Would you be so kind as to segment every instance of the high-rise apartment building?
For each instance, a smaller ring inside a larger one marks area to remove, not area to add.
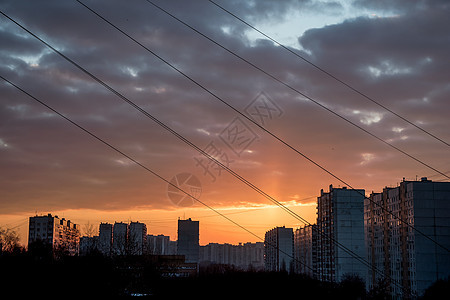
[[[265,240],[264,244],[265,250],[264,255],[265,269],[268,271],[286,271],[290,272],[294,267],[293,263],[294,253],[294,244],[293,228],[287,228],[283,227],[277,227],[270,230],[265,233]]]
[[[345,275],[357,275],[366,281],[367,270],[366,259],[366,254],[364,240],[364,205],[365,191],[362,189],[333,188],[331,184],[328,193],[321,190],[321,194],[317,202],[317,228],[318,236],[317,269],[317,278],[324,281],[338,282],[342,280]]]
[[[318,238],[317,225],[313,224],[296,229],[294,235],[294,256],[295,260],[294,264],[296,273],[306,274],[310,276],[315,278],[317,277],[318,249]]]
[[[112,250],[112,254],[117,255],[126,255],[127,253],[127,246],[128,228],[128,224],[121,222],[115,222],[113,228],[113,235]]]
[[[187,263],[199,263],[199,221],[192,221],[190,218],[186,220],[178,220],[178,230],[177,251],[177,255],[184,255]]]
[[[102,254],[107,256],[111,255],[112,248],[113,234],[113,225],[109,223],[100,223],[99,228],[98,246],[99,250]]]
[[[381,193],[372,193],[369,199],[365,199],[364,206],[364,214],[367,254],[372,267],[368,272],[368,281],[369,287],[373,287],[382,279],[387,280],[390,293],[395,297],[418,297],[434,282],[439,279],[446,279],[450,274],[450,255],[448,251],[450,247],[450,182],[433,182],[423,177],[420,181],[402,181],[399,186],[393,188],[385,187]]]
[[[144,254],[146,249],[147,243],[146,244],[147,234],[147,229],[146,224],[138,222],[131,222],[128,226],[128,240],[127,244],[128,250],[128,254],[133,255],[140,255]]]
[[[33,243],[37,242],[41,242],[45,245],[48,245],[55,255],[56,252],[72,255],[78,254],[79,250],[80,233],[79,226],[64,218],[60,219],[59,217],[49,214],[45,216],[38,216],[30,217],[29,222],[29,234],[28,243],[29,247],[33,248]]]

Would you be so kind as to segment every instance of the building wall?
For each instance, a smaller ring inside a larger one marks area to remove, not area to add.
[[[306,226],[296,229],[294,236],[294,257],[295,273],[306,274],[314,278],[317,277],[317,240],[318,242],[317,225],[306,225]]]
[[[364,242],[364,190],[352,190],[344,189],[337,189],[333,191],[335,240],[339,243],[334,245],[335,251],[335,257],[336,281],[341,281],[346,274],[356,274],[366,282],[367,266],[363,263],[367,260]]]
[[[84,236],[80,238],[80,240],[79,255],[84,256],[84,255],[88,255],[94,253],[100,248],[99,245],[99,237],[97,236],[90,237],[86,236]]]
[[[450,213],[450,182],[433,182],[424,178],[420,181],[403,181],[397,188],[384,188],[383,193],[372,194],[370,198],[373,202],[366,200],[365,204],[366,232],[366,240],[368,252],[372,262],[379,272],[369,272],[369,281],[372,286],[385,274],[389,277],[390,289],[394,296],[400,296],[404,293],[410,294],[414,297],[420,296],[432,283],[439,279],[444,279],[450,276],[450,256],[447,250],[437,245],[434,241],[450,250],[450,221],[448,217]]]
[[[46,216],[40,216],[30,217],[29,222],[29,237],[28,241],[29,245],[37,241],[41,241],[50,246],[53,252],[57,251],[65,254],[74,255],[78,254],[79,250],[80,235],[79,226],[64,218],[60,219],[59,217],[49,214]]]
[[[177,252],[178,255],[184,255],[187,263],[199,263],[199,221],[192,221],[190,218],[186,220],[178,220],[178,229]]]
[[[176,242],[174,241],[170,241],[170,237],[168,236],[160,235],[154,236],[156,235],[147,235],[147,253],[149,254],[160,255],[175,255],[176,253]],[[173,246],[173,243],[175,243],[175,246]]]
[[[115,255],[126,255],[127,253],[127,242],[128,224],[120,222],[115,222],[113,228],[113,234],[112,253]]]
[[[128,241],[127,245],[128,249],[128,253],[132,255],[140,255],[144,254],[146,249],[147,243],[146,241],[147,237],[147,229],[146,224],[138,222],[131,222],[128,226]]]
[[[276,227],[271,230],[266,232],[265,237],[265,244],[264,246],[265,252],[264,256],[265,268],[268,271],[290,271],[294,267],[293,263],[294,253],[294,243],[293,228],[287,228],[283,227]]]
[[[113,232],[113,225],[109,223],[100,223],[99,228],[99,250],[102,254],[107,256],[111,255],[112,248]]]
[[[258,242],[260,243],[248,243],[236,245],[226,244],[210,243],[204,246],[200,246],[200,262],[207,263],[221,264],[232,265],[243,270],[247,270],[251,267],[254,269],[260,269],[264,268],[264,243]]]
[[[325,281],[338,282],[342,280],[345,275],[357,275],[365,281],[367,276],[366,256],[364,234],[364,195],[365,191],[361,189],[357,190],[342,188],[333,188],[330,184],[330,189],[328,193],[321,191],[321,195],[318,199],[317,212],[318,246],[318,253],[317,274],[320,279]]]

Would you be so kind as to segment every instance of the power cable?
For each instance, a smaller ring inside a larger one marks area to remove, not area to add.
[[[353,190],[358,191],[354,188],[352,186],[335,175],[287,143],[247,116],[202,85],[161,57],[118,27],[98,13],[79,0],[75,0],[100,18],[133,41],[176,71],[220,101],[248,120],[273,137],[300,155],[326,172],[333,177],[349,187]],[[391,212],[386,211],[396,219],[400,221],[430,240],[449,252],[450,250],[444,246],[438,243],[433,239],[412,226],[412,225],[402,219]],[[435,171],[450,179],[450,177],[439,171],[431,167],[399,149],[399,151],[429,167]],[[369,132],[367,133],[395,148],[396,147],[377,137]],[[377,203],[363,195],[365,198],[379,206],[384,210],[384,208]],[[222,47],[234,55],[234,53],[212,40],[211,41]],[[210,38],[199,32],[195,29],[186,24],[188,26],[200,34],[209,39]],[[286,210],[287,209],[282,203],[280,207]],[[145,0],[152,4],[149,0]],[[356,123],[355,126],[360,127]],[[366,131],[365,129],[361,128],[362,130]],[[271,201],[276,200],[272,198]],[[267,194],[264,196],[267,198]],[[324,107],[328,110],[330,109]],[[228,168],[222,165],[223,167]],[[316,100],[310,99],[314,101]]]
[[[306,224],[311,224],[300,216],[295,213],[275,199],[258,188],[226,166],[221,163],[185,138],[150,114],[135,104],[127,98],[118,92],[98,78],[50,45],[16,21],[8,16],[4,12],[0,11],[3,15],[34,37],[72,64],[89,76],[97,82],[131,105],[139,111],[143,113],[165,129],[167,130],[189,145],[194,148],[206,157],[213,161],[229,172],[234,176],[262,195],[269,199],[279,206],[295,218]],[[361,261],[361,258],[345,247],[334,241],[337,245],[356,259]],[[1,75],[1,78],[32,97],[32,95],[27,93],[11,82],[7,80]],[[129,159],[131,159],[130,157],[125,155],[123,152],[119,152]],[[146,167],[134,160],[140,166],[145,168]],[[200,203],[206,206],[207,205],[200,201]],[[228,220],[232,220],[225,216],[224,216]],[[332,237],[325,237],[330,239]],[[113,145],[107,145],[111,147]],[[148,171],[152,172],[150,169]]]
[[[33,33],[11,18],[1,11],[0,12],[5,16],[33,36],[42,42],[55,52],[71,63],[96,81],[147,116],[164,128],[172,133],[208,158],[227,170],[228,172],[248,185],[253,189],[272,201],[297,219],[306,224],[311,225],[310,223],[261,190],[217,160],[192,143],[141,108],[98,78],[79,65],[47,43],[38,37]],[[368,267],[373,267],[365,260],[329,236],[324,237],[328,239],[356,259]],[[28,95],[37,101],[41,103],[38,99],[33,96],[0,75],[1,78]],[[147,168],[111,145],[107,143],[108,146],[113,148],[145,169]],[[249,232],[250,231],[244,228],[225,216],[223,217],[232,222],[241,228]],[[165,181],[167,181],[162,178],[149,169],[147,170]],[[87,131],[87,133],[98,139],[98,137]],[[204,202],[200,201],[198,202],[208,207]],[[311,266],[305,266],[312,270]],[[85,128],[79,127],[85,131]],[[46,106],[51,109],[51,108],[42,102]],[[70,120],[62,115],[65,119]],[[261,240],[263,238],[257,237]],[[269,244],[269,246],[274,246]],[[279,251],[284,252],[279,249]]]
[[[293,91],[317,105],[322,108],[366,133],[381,142],[387,145],[412,159],[419,163],[436,172],[450,179],[450,177],[428,164],[410,154],[376,135],[333,110],[324,105],[316,100],[295,88],[258,66],[229,49],[185,22],[161,7],[155,4],[149,0],[145,0],[149,3],[184,25],[210,41],[221,48],[237,58],[251,66],[257,70],[263,73],[275,81],[279,83]],[[259,124],[250,118],[246,117],[253,123],[259,125]],[[82,2],[78,0],[75,0],[81,3],[82,5]],[[123,31],[117,28],[120,31],[125,34]],[[239,113],[244,116],[245,115],[237,111]],[[263,128],[262,126],[259,127]]]
[[[90,76],[98,82],[103,85],[117,95],[123,100],[128,101],[126,102],[133,103],[119,93],[91,74],[80,66],[75,63],[69,59],[61,53],[49,45],[33,34],[28,30],[18,23],[10,18],[2,12],[2,14],[3,14],[19,26],[34,36],[48,46],[54,51],[59,54],[70,62],[76,66],[81,70]],[[261,193],[270,199],[271,199],[277,203],[277,205],[281,205],[282,208],[295,217],[296,215],[296,214],[289,209],[285,207],[277,201],[266,194],[259,189],[255,187],[250,184],[249,186]],[[197,150],[210,159],[214,161],[231,173],[237,175],[237,174],[211,157],[206,153],[205,152],[194,145],[193,145]],[[337,242],[334,242],[339,246],[345,251],[352,255],[353,257],[354,255],[356,259],[360,259],[360,257],[350,253],[349,250],[344,247]],[[301,217],[297,215],[297,216],[297,218],[306,224],[309,224],[309,222],[305,223],[305,220]],[[236,177],[245,183],[249,184],[249,182],[242,178]],[[141,109],[140,108],[135,106],[135,108],[139,108],[141,112],[146,112]],[[156,121],[152,117],[152,120]],[[330,239],[332,238],[328,237],[326,238]]]
[[[166,64],[174,70],[202,89],[246,119],[277,140],[292,150],[330,175],[345,185],[356,191],[358,191],[346,182],[295,148],[244,114],[201,84],[166,60],[147,47],[125,32],[110,21],[88,6],[79,0],[75,0],[94,14],[104,21],[127,37]],[[397,216],[388,210],[387,212],[395,218],[422,235],[448,252],[450,252],[450,250],[413,226],[406,221]],[[213,158],[211,159],[213,160],[224,168],[234,176],[253,188],[257,188],[256,187],[243,178],[239,178],[240,176]],[[268,195],[263,192],[266,198],[268,197],[274,201],[278,202],[278,205],[292,215],[292,211]],[[371,199],[364,196],[363,197],[374,203],[383,209],[385,208],[380,205]],[[430,168],[446,177],[450,179],[450,177],[435,169],[429,166]],[[207,157],[210,155],[205,155],[203,150],[199,150]],[[200,148],[194,145],[197,150]],[[419,161],[419,160],[411,156],[415,160]],[[256,189],[262,192],[259,188]],[[405,153],[406,155],[410,156],[409,154]],[[368,133],[372,135],[369,131]],[[381,139],[381,141],[386,142]],[[422,164],[426,164],[422,162]]]
[[[232,16],[247,26],[265,37],[274,43],[297,57],[306,63],[310,65],[351,90],[359,95],[375,104],[389,112],[399,118],[435,139],[447,146],[450,147],[450,143],[447,142],[428,131],[419,126],[397,113],[370,97],[366,94],[360,91],[348,83],[343,80],[332,74],[328,71],[297,53],[255,27],[246,21],[217,3],[211,0],[207,0],[228,14]]]
[[[90,76],[98,82],[117,95],[123,100],[127,101],[128,103],[133,105],[137,109],[142,112],[148,114],[137,106],[132,102],[126,98],[96,77],[94,76],[83,68],[69,59],[61,53],[39,38],[21,25],[16,22],[2,12],[3,16],[4,15],[26,31],[48,46],[54,51],[70,62],[76,66],[81,70]],[[183,137],[182,137],[172,130],[159,122],[157,119],[150,115],[153,120],[166,129],[170,131],[185,142],[190,143],[190,145],[197,149],[197,150],[210,159],[213,160],[229,171],[239,176],[238,179],[244,180],[244,182],[250,183],[244,179],[225,166],[220,163],[203,151],[188,141]],[[282,205],[282,208],[286,210],[291,214],[296,215],[296,214],[291,211]],[[297,217],[301,219],[303,219],[297,215]],[[261,192],[263,191],[257,189]],[[276,201],[273,197],[272,199]],[[304,224],[309,224],[308,222]]]
[[[220,212],[186,191],[177,185],[166,179],[155,171],[144,165],[132,157],[103,139],[98,136],[63,114],[23,89],[0,74],[0,78],[26,95],[35,101],[39,103],[51,111],[86,133],[95,139],[121,155],[125,157],[148,172],[155,176],[169,185],[177,189],[181,192],[195,200],[199,203],[206,207],[214,212],[258,239],[264,242],[270,246],[275,248],[279,251],[289,256],[294,260],[296,259],[278,247],[266,242],[265,240],[243,226],[228,217],[224,214]],[[305,264],[304,265],[312,270],[312,268]],[[299,261],[297,262],[304,263]]]

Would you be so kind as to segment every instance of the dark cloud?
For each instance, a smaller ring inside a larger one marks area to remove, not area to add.
[[[376,190],[403,177],[433,174],[430,170],[407,158],[234,57],[144,1],[132,4],[123,1],[86,3],[223,100],[242,110],[263,90],[282,108],[282,115],[270,121],[267,127],[310,158],[357,187]],[[2,82],[0,116],[0,211],[8,213],[39,209],[87,208],[116,210],[140,207],[173,208],[166,194],[166,184],[8,85]],[[450,42],[448,38],[448,11],[428,4],[406,9],[397,4],[397,16],[382,18],[359,18],[308,31],[298,39],[304,50],[295,51],[430,131],[448,140],[448,61]],[[214,140],[225,152],[226,147],[218,136],[236,117],[236,113],[213,96],[125,37],[76,2],[26,2],[1,4],[2,10],[129,99],[202,148]],[[212,206],[263,201],[259,196],[225,172],[213,182],[195,162],[196,151],[192,149],[6,19],[1,16],[0,31],[0,73],[37,97],[168,179],[180,172],[194,172],[204,184],[204,196]],[[439,168],[449,157],[446,148],[377,106],[367,101],[266,40],[249,42],[244,25],[206,1],[157,1],[161,6],[225,46],[351,121]],[[282,145],[254,126],[250,126],[259,137],[240,157],[234,156],[231,167],[263,189],[285,201],[294,195],[313,196],[335,179]],[[343,7],[337,2],[287,1],[282,4],[271,1],[237,1],[220,3],[248,20],[269,23],[284,20],[291,10],[324,11],[337,15]]]
[[[449,5],[448,1],[444,0],[421,0],[417,1],[399,0],[393,1],[383,0],[379,1],[361,0],[353,0],[353,5],[358,8],[370,9],[374,9],[380,11],[391,11],[403,14],[420,10],[426,10],[432,8],[439,8],[448,9]]]

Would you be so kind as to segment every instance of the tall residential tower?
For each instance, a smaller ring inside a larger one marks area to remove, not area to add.
[[[185,255],[185,262],[190,263],[199,263],[199,248],[200,250],[199,241],[199,221],[192,221],[190,218],[186,220],[178,220],[178,230],[177,251],[177,255]]]
[[[399,186],[392,188],[385,187],[381,193],[371,193],[370,198],[365,199],[364,214],[367,253],[368,259],[372,266],[368,273],[368,279],[369,287],[374,287],[383,277],[388,279],[388,288],[395,298],[410,293],[413,297],[420,296],[434,282],[439,279],[446,279],[450,274],[450,229],[450,182],[433,182],[424,177],[420,181],[402,181]]]
[[[364,205],[365,191],[362,189],[333,188],[331,184],[328,193],[321,190],[321,194],[317,202],[317,215],[318,249],[317,273],[318,279],[326,281],[337,282],[341,281],[345,275],[357,275],[366,281],[367,271],[367,267],[364,263],[366,260],[366,254],[364,240]]]

